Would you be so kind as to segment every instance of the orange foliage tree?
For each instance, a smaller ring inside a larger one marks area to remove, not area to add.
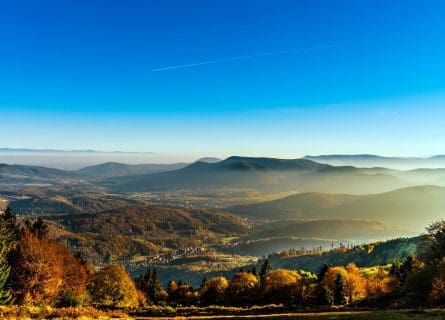
[[[28,229],[28,227],[23,227],[20,232],[18,243],[11,260],[13,261],[11,272],[11,280],[14,294],[18,302],[38,304],[44,303],[49,304],[53,304],[69,295],[73,297],[82,295],[85,291],[87,279],[86,272],[80,261],[71,254],[67,248],[46,237],[42,238]]]

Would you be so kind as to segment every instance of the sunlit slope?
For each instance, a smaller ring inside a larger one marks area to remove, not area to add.
[[[289,219],[372,219],[392,223],[419,231],[430,222],[445,217],[445,188],[434,186],[415,186],[384,193],[365,195],[310,193],[301,193],[272,201],[248,205],[242,205],[233,207],[228,210],[238,214],[260,218],[264,218],[276,220]]]

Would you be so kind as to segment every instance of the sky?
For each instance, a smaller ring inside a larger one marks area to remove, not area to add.
[[[153,161],[184,161],[203,156],[223,157],[233,155],[272,156],[290,158],[311,154],[348,153],[371,153],[385,155],[425,156],[445,153],[445,1],[320,0],[306,1],[267,1],[255,0],[195,1],[151,0],[131,1],[63,1],[1,0],[0,8],[0,147],[49,149],[151,152]]]

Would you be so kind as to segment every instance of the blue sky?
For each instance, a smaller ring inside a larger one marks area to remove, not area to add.
[[[0,134],[2,147],[149,151],[179,160],[203,155],[222,156],[237,154],[294,157],[306,154],[339,153],[374,153],[388,155],[425,155],[445,153],[445,7],[445,1],[327,1],[228,1],[10,1],[0,1],[0,105],[1,117]],[[183,65],[193,66],[153,71]]]

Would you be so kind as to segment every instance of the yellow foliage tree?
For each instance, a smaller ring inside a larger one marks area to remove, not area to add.
[[[225,294],[225,290],[226,290],[228,286],[228,282],[225,277],[219,276],[221,277],[216,277],[206,281],[201,288],[200,293],[201,302],[206,305],[213,305],[211,304],[219,305],[224,303]]]
[[[296,298],[298,285],[302,278],[297,272],[290,270],[282,269],[279,269],[268,272],[265,278],[262,295],[265,301],[271,303],[277,303],[292,304],[297,303]]]
[[[366,280],[360,275],[360,269],[353,263],[349,263],[345,269],[347,273],[346,282],[346,292],[348,296],[350,302],[363,299],[366,297]]]
[[[329,268],[321,282],[323,286],[327,286],[330,290],[334,291],[335,287],[335,283],[338,273],[345,279],[346,288],[345,293],[349,303],[350,302],[362,299],[366,297],[367,293],[367,283],[365,279],[360,275],[360,270],[354,263],[350,263],[345,267],[338,266]]]
[[[88,285],[88,289],[94,302],[101,305],[119,307],[133,307],[138,305],[139,301],[139,296],[136,288],[132,280],[126,272],[123,267],[115,265],[108,265],[97,272],[92,276]]]
[[[254,301],[258,289],[259,283],[257,276],[251,273],[245,272],[239,272],[232,278],[227,288],[226,292],[227,296],[227,300],[234,304],[241,305],[248,304]]]
[[[376,272],[370,276],[367,280],[366,287],[366,291],[368,295],[384,294],[390,291],[391,291],[392,284],[394,281],[393,277],[392,277],[383,269],[384,268],[378,267]]]

